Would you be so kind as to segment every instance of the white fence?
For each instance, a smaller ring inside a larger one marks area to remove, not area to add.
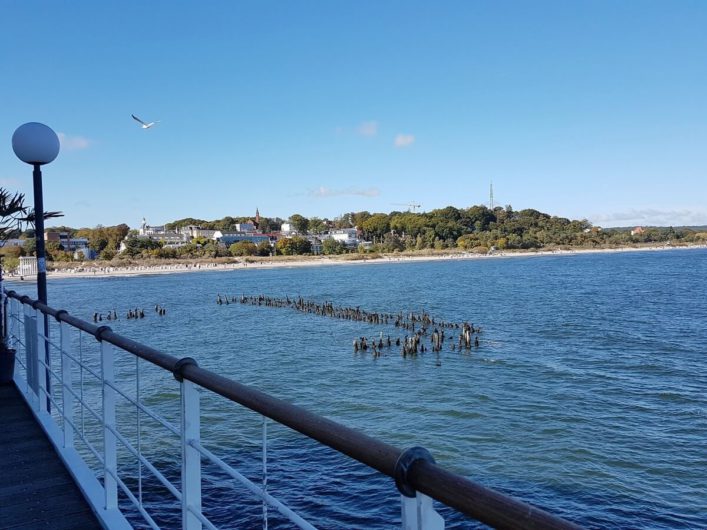
[[[156,364],[115,344],[117,335],[104,326],[98,327],[9,292],[2,295],[7,308],[7,339],[10,347],[16,349],[15,382],[94,510],[110,529],[132,528],[122,509],[126,503],[132,506],[131,522],[138,513],[148,527],[157,528],[164,504],[157,506],[145,500],[145,484],[158,484],[168,492],[181,515],[181,522],[173,520],[169,525],[187,529],[216,528],[202,510],[203,463],[213,465],[231,480],[241,485],[262,504],[262,527],[268,529],[269,510],[274,510],[298,528],[311,529],[316,527],[268,492],[268,426],[271,420],[261,414],[261,463],[259,480],[249,479],[214,453],[201,438],[201,394],[204,389],[183,375],[197,364],[190,358],[178,360],[160,353]],[[414,491],[401,496],[401,522],[404,529],[444,529],[444,521],[434,509],[430,497]],[[159,370],[162,377],[178,381],[178,400],[170,407],[150,405],[146,399],[143,374],[148,369]],[[180,476],[169,478],[157,463],[178,446]],[[44,335],[44,318],[51,320],[49,337]],[[122,338],[121,342],[155,352],[149,348]],[[173,361],[173,372],[164,366]],[[198,369],[200,374],[211,375],[206,370]],[[222,399],[224,407],[230,403]]]

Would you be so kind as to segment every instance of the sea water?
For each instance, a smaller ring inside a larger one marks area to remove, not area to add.
[[[662,252],[636,252],[265,269],[128,277],[49,280],[49,304],[91,322],[94,312],[117,311],[120,320],[107,322],[113,330],[178,357],[193,356],[200,365],[400,447],[425,446],[441,465],[474,480],[590,528],[707,528],[707,252],[703,250],[675,250]],[[268,426],[268,491],[321,528],[391,528],[399,517],[399,500],[392,480],[280,426]],[[353,351],[352,341],[360,336],[404,338],[404,329],[329,318],[288,309],[216,303],[218,295],[238,298],[242,295],[290,296],[383,313],[426,312],[437,319],[482,327],[479,349],[452,351],[449,338],[439,356],[429,352],[405,359],[394,346],[378,357]],[[203,443],[257,482],[260,474],[260,417],[205,392],[201,394]],[[260,526],[261,505],[240,486],[205,465],[204,508],[218,526],[246,528]],[[177,390],[169,375],[143,367],[142,385],[145,398],[151,405],[173,411]],[[167,475],[179,480],[175,457],[179,445],[165,445],[165,435],[156,427],[143,436],[143,448],[152,453]],[[179,524],[178,512],[164,492],[148,499],[151,487],[146,480],[143,492],[167,526]],[[440,506],[450,528],[477,527],[477,523]],[[126,320],[128,309],[145,309],[145,319]],[[9,287],[33,295],[29,282],[13,282]],[[287,527],[270,509],[271,528]],[[154,312],[157,303],[167,311],[163,317]]]

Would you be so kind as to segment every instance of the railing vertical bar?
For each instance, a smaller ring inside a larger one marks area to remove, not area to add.
[[[36,369],[38,388],[37,394],[38,402],[38,410],[41,412],[47,412],[48,408],[46,396],[47,394],[47,383],[46,378],[41,374],[49,368],[44,368],[42,364],[45,348],[43,336],[43,315],[39,309],[35,309],[34,312],[36,347]]]
[[[74,444],[73,420],[74,410],[74,399],[72,389],[72,363],[69,357],[65,353],[70,349],[70,332],[67,326],[64,322],[59,322],[60,346],[60,356],[62,371],[62,390],[63,422],[64,448],[73,448]]]
[[[84,369],[83,352],[82,343],[83,331],[79,329],[78,331],[79,337],[79,357],[80,361],[79,365],[80,383],[80,400],[81,404],[80,408],[81,424],[81,433],[84,438],[85,436],[84,409],[84,380],[83,373]]]
[[[201,454],[189,442],[200,443],[200,412],[199,393],[195,384],[187,380],[182,380],[180,384],[181,388],[181,434],[182,456],[182,528],[186,530],[202,530],[202,522],[191,510],[201,512],[202,507],[201,490]]]
[[[27,389],[32,408],[38,410],[38,399],[37,395],[38,391],[37,382],[37,348],[35,314],[29,304],[24,304],[24,326],[25,354],[27,373]]]
[[[136,371],[136,423],[137,433],[138,471],[138,496],[139,506],[142,507],[143,503],[142,478],[141,445],[141,426],[140,409],[139,405],[140,401],[140,358],[135,355]]]
[[[268,475],[267,470],[267,443],[268,439],[267,432],[267,417],[262,414],[262,481],[263,499],[262,503],[263,521],[263,530],[268,530],[268,508],[265,495],[267,492]]]
[[[114,354],[112,345],[101,340],[101,361],[103,405],[103,428],[104,450],[104,473],[105,509],[117,509],[117,483],[114,477],[117,476],[117,448],[116,437],[109,427],[116,429],[116,412],[115,408],[116,392],[107,383],[114,383]]]
[[[4,330],[5,332],[5,338],[8,342],[9,347],[14,350],[14,304],[15,300],[8,298],[5,294],[3,289],[2,295],[4,303],[6,304],[7,310],[5,314],[6,322],[7,324]]]
[[[445,521],[434,509],[432,498],[417,491],[415,497],[407,497],[401,494],[402,524],[402,530],[444,530],[445,526]]]

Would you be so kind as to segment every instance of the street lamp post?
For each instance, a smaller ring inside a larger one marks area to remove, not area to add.
[[[17,157],[22,161],[33,166],[34,215],[37,263],[37,282],[38,300],[43,304],[47,305],[46,266],[46,259],[44,235],[44,214],[41,166],[50,163],[57,157],[60,147],[58,136],[52,129],[42,123],[30,122],[20,126],[14,133],[12,139],[12,147]],[[50,357],[48,341],[48,318],[45,313],[44,318],[45,354],[45,364],[50,367]],[[50,394],[50,376],[47,368],[46,377],[46,386],[48,394]],[[50,410],[50,401],[47,395],[47,409]]]

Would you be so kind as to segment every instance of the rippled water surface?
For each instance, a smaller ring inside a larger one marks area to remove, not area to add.
[[[386,264],[194,273],[126,278],[50,280],[49,303],[90,321],[94,311],[116,310],[122,319],[109,323],[114,330],[176,356],[194,356],[201,365],[401,447],[424,445],[439,463],[470,478],[591,528],[707,528],[707,287],[707,251],[671,251]],[[269,433],[269,490],[321,528],[389,528],[400,514],[393,482],[281,427],[271,425]],[[214,303],[217,295],[296,296],[379,312],[426,311],[437,318],[455,322],[470,321],[483,328],[480,347],[470,353],[453,352],[448,342],[439,360],[431,353],[404,359],[395,347],[378,358],[352,353],[352,340],[358,336],[404,335],[394,327],[326,318],[285,309]],[[260,417],[204,394],[202,427],[205,443],[256,481],[259,475]],[[204,505],[218,524],[236,527],[259,526],[260,504],[207,465]],[[157,370],[145,370],[142,383],[147,401],[168,411],[178,395],[176,384]],[[178,477],[173,461],[159,451],[175,452],[177,446],[155,430],[149,449]],[[475,523],[445,511],[448,527],[475,527]],[[128,308],[145,308],[146,319],[126,321]],[[176,523],[179,515],[164,508],[164,523]],[[31,284],[15,283],[9,287],[32,294]],[[155,303],[168,309],[165,317],[155,315]],[[270,527],[285,526],[275,517]]]

